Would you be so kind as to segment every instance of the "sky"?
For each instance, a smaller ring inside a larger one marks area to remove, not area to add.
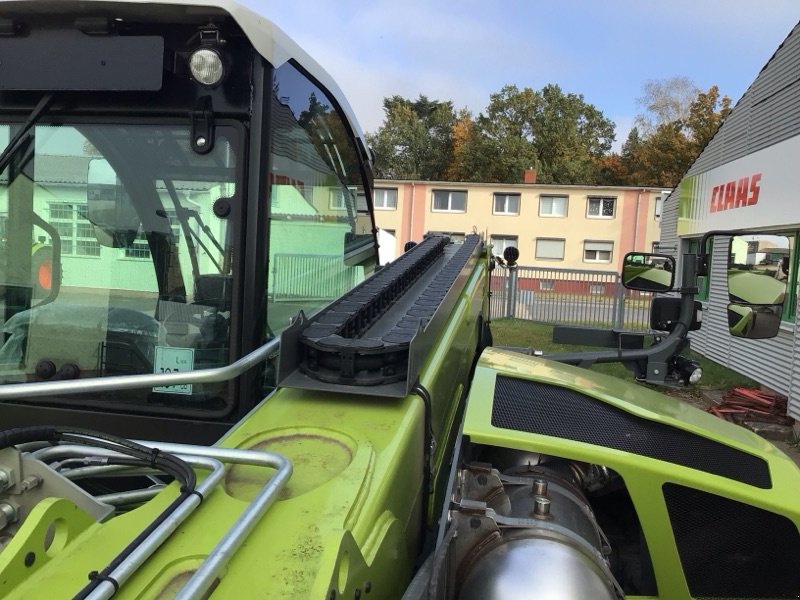
[[[452,100],[456,109],[465,107],[475,115],[485,110],[490,96],[507,84],[538,89],[549,83],[559,84],[564,92],[580,94],[617,125],[615,150],[619,150],[642,107],[638,102],[645,82],[684,75],[704,90],[715,84],[736,103],[800,18],[800,0],[508,0],[501,2],[466,0],[298,0],[279,2],[272,0],[239,0],[265,15],[294,39],[334,77],[350,102],[364,131],[375,132],[384,121],[383,98],[394,95],[415,99],[421,94],[436,100]]]

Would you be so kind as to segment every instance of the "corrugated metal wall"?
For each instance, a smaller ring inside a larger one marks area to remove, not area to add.
[[[732,337],[729,332],[726,307],[728,303],[727,276],[727,264],[729,237],[715,237],[712,255],[711,276],[709,290],[709,301],[705,306],[702,329],[691,334],[692,349],[753,379],[783,394],[797,398],[799,394],[796,388],[792,394],[793,382],[800,382],[800,366],[794,368],[794,354],[800,351],[794,345],[794,326],[790,330],[782,329],[776,338],[761,340],[750,340]],[[800,419],[800,407],[796,401],[793,406],[794,417]]]
[[[741,99],[720,129],[688,171],[687,176],[699,174],[800,134],[800,22],[779,48]],[[731,337],[728,331],[727,314],[727,274],[728,238],[715,238],[709,294],[701,330],[692,334],[692,347],[705,355],[790,397],[789,414],[800,421],[800,340],[796,334],[796,325],[786,324],[777,337],[769,340],[748,340]],[[666,202],[661,227],[661,244],[678,246],[678,253],[683,251],[677,236],[678,194],[674,192]]]
[[[761,149],[800,134],[800,22],[792,31],[739,101],[720,129],[688,171],[687,176],[704,172]]]
[[[677,229],[678,213],[678,195],[677,189],[665,200],[660,223],[660,236],[659,247],[675,248],[677,253],[680,249],[678,243]]]

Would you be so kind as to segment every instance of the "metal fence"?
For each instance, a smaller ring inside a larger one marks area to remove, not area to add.
[[[271,299],[275,301],[284,300],[323,299],[335,299],[359,283],[362,277],[361,271],[355,267],[345,265],[341,256],[300,255],[296,254],[274,254],[272,261]]]
[[[652,293],[627,290],[622,286],[619,274],[606,271],[563,269],[518,266],[496,268],[491,275],[491,318],[511,317],[550,324],[583,325],[633,331],[650,331],[649,320]]]

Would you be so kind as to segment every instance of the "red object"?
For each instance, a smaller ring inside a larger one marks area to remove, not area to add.
[[[795,421],[786,415],[787,411],[787,398],[776,393],[741,387],[730,389],[726,394],[719,405],[712,405],[706,411],[726,420],[740,422],[751,417],[761,421],[765,421],[785,425],[792,425]]]

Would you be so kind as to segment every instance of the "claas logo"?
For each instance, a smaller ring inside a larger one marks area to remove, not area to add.
[[[760,186],[761,173],[757,173],[747,177],[742,177],[737,180],[733,180],[713,187],[711,191],[710,206],[710,212],[716,212],[754,205],[758,202]]]

